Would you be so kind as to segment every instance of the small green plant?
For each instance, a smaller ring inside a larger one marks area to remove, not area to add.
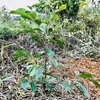
[[[71,81],[66,81],[63,79],[61,79],[58,77],[53,76],[51,72],[50,73],[50,68],[55,67],[56,70],[60,71],[59,65],[56,59],[56,55],[55,54],[46,44],[46,42],[50,41],[53,42],[58,43],[56,44],[63,45],[60,43],[62,43],[61,41],[50,39],[52,38],[47,38],[45,37],[49,37],[50,34],[48,33],[53,32],[54,29],[46,27],[49,25],[43,26],[40,25],[44,24],[44,20],[42,23],[42,20],[38,19],[36,12],[34,12],[28,11],[23,8],[19,8],[19,9],[11,11],[10,13],[12,14],[16,14],[21,15],[22,18],[27,19],[33,21],[36,25],[36,27],[32,29],[26,30],[23,31],[26,32],[30,32],[32,33],[30,37],[31,37],[32,40],[34,40],[42,45],[44,49],[45,50],[40,53],[36,54],[30,54],[28,51],[24,50],[15,50],[14,52],[13,59],[17,59],[18,61],[18,63],[22,63],[26,61],[27,63],[25,67],[26,67],[27,71],[28,71],[26,75],[23,76],[22,81],[20,84],[20,86],[24,89],[26,89],[28,85],[30,85],[32,92],[35,93],[38,89],[37,83],[38,84],[39,82],[42,86],[41,88],[44,94],[45,93],[46,95],[46,91],[52,91],[52,87],[53,88],[55,87],[54,83],[58,81],[61,85],[63,87],[68,91],[69,90],[70,90],[73,85],[76,85],[86,97],[90,98],[90,94],[88,93],[86,89],[82,84],[81,82],[76,79]],[[40,64],[39,61],[42,56],[44,60],[43,60],[42,64],[41,62]],[[35,32],[40,34],[34,34]],[[53,67],[50,67],[51,66]]]
[[[66,81],[65,82],[63,78],[63,80],[58,77],[53,76],[51,72],[50,74],[50,62],[52,65],[53,66],[57,69],[56,70],[60,71],[58,70],[60,70],[58,64],[57,60],[56,62],[56,57],[54,53],[50,48],[46,48],[46,49],[45,53],[34,55],[33,55],[35,58],[27,63],[29,64],[25,66],[28,71],[28,73],[27,74],[23,76],[22,81],[20,84],[23,89],[26,89],[29,84],[33,93],[34,91],[34,93],[38,90],[37,85],[37,84],[41,84],[42,86],[42,88],[41,88],[44,94],[48,91],[48,92],[52,91],[53,88],[55,88],[55,83],[58,81],[61,85],[61,86],[65,88],[66,91],[70,90],[74,84],[77,88],[78,86],[78,88],[83,94],[84,95],[89,98],[90,98],[90,94],[88,93],[86,89],[82,84],[79,79],[75,79],[71,81],[72,80],[68,81],[70,80]],[[14,59],[17,59],[24,56],[26,58],[31,55],[27,52],[23,50],[17,50],[15,51],[14,52]],[[40,66],[39,64],[37,60],[36,61],[36,57],[38,60],[40,56],[45,56],[44,63],[43,65],[43,62]],[[90,75],[86,74],[82,75],[84,74],[80,75],[80,77],[85,78],[91,78]],[[100,86],[99,85],[98,83],[94,83],[97,81],[91,80],[96,86]],[[20,62],[20,63],[26,60],[27,59],[24,59],[17,61]]]

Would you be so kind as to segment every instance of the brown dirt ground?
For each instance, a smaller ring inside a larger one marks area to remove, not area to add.
[[[93,75],[95,80],[99,82],[100,84],[100,61],[96,62],[97,61],[92,61],[91,62],[92,58],[81,58],[77,60],[69,59],[71,60],[66,59],[68,60],[64,60],[64,66],[61,71],[61,73],[58,72],[57,74],[57,72],[53,70],[54,74],[58,76],[62,76],[66,77],[70,79],[75,79],[76,77],[75,78],[75,73],[73,72],[78,71],[82,73],[89,73]],[[96,87],[94,84],[89,81],[85,80],[83,80],[83,84],[84,84],[91,95],[99,98],[98,100],[100,100],[100,92],[100,88]]]

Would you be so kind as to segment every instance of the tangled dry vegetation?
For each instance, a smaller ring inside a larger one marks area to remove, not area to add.
[[[9,42],[4,41],[0,44],[2,48],[2,46],[6,45],[13,44],[13,46],[3,49],[1,48],[1,53],[0,70],[0,77],[6,79],[1,82],[0,83],[0,100],[99,100],[100,98],[100,89],[95,86],[90,82],[86,80],[84,80],[82,81],[91,95],[91,98],[89,99],[82,95],[80,91],[74,86],[73,87],[70,91],[65,91],[59,84],[55,85],[55,89],[50,93],[43,94],[41,90],[36,92],[35,94],[32,93],[30,88],[28,87],[24,92],[22,88],[18,86],[18,82],[19,84],[21,81],[22,76],[27,72],[25,68],[23,63],[23,65],[18,65],[15,60],[14,62],[12,59],[12,54],[13,50],[17,48],[17,49],[21,47],[19,46],[22,46],[26,48],[31,51],[32,43],[30,46],[30,41],[24,42],[27,41],[23,39],[20,43],[19,40],[21,39],[17,38],[16,40],[10,40]],[[59,54],[57,58],[57,61],[58,59],[59,63],[62,63],[60,71],[58,71],[55,69],[54,68],[50,70],[53,74],[53,75],[57,77],[61,77],[62,79],[69,80],[73,80],[75,77],[76,79],[75,72],[78,71],[81,73],[85,73],[84,72],[93,74],[96,80],[100,81],[100,75],[99,71],[100,67],[100,61],[93,61],[92,62],[93,58],[87,58],[71,59],[65,58],[61,60],[59,60]],[[38,85],[40,86],[39,82]],[[33,45],[35,46],[34,43]],[[42,49],[41,47],[40,49]],[[36,50],[35,51],[36,53]],[[42,59],[41,60],[42,62]]]

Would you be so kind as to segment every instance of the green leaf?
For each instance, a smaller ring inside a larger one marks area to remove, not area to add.
[[[74,81],[74,83],[76,83],[79,87],[79,88],[83,95],[87,96],[86,97],[90,98],[90,95],[84,86],[78,81]]]
[[[61,84],[66,90],[67,91],[71,89],[71,84],[68,82],[62,82]]]
[[[33,67],[29,68],[28,72],[29,76],[34,76],[36,72],[36,67],[32,66]]]
[[[30,12],[23,8],[18,8],[17,10],[13,10],[9,13],[13,14],[17,14],[26,19],[32,20],[33,19],[32,16],[28,13]]]
[[[31,38],[31,39],[36,41],[37,42],[41,44],[42,43],[41,39],[42,37],[38,35],[33,35],[32,33]]]
[[[32,13],[29,13],[32,18],[35,19],[37,18],[37,14],[34,12],[30,12]]]
[[[35,23],[37,23],[39,25],[42,23],[40,19],[35,19]]]
[[[27,85],[29,84],[28,80],[23,80],[21,83],[21,87],[24,89],[26,89]]]
[[[78,77],[87,78],[93,78],[93,75],[91,74],[82,74]]]
[[[59,12],[63,10],[67,9],[67,5],[65,4],[64,4],[60,6],[59,9],[56,10],[56,12]]]
[[[70,8],[71,7],[73,3],[72,4],[72,0],[67,0],[67,6]]]
[[[44,77],[42,77],[41,82],[46,84],[47,86],[48,84],[48,83]]]
[[[96,81],[92,79],[90,81],[96,86],[100,88],[100,84]]]
[[[55,54],[54,53],[50,48],[46,48],[47,55],[51,58],[55,58]]]
[[[9,13],[13,14],[17,14],[26,19],[32,20],[37,18],[37,14],[34,12],[27,11],[26,9],[22,8],[18,8],[17,10],[13,10]]]
[[[84,5],[88,6],[88,3],[85,1],[81,1],[80,3],[80,7],[81,9]]]
[[[53,84],[51,84],[47,85],[47,87],[48,91],[52,91],[52,90],[54,86]]]
[[[18,34],[32,32],[30,33],[35,32],[39,32],[43,31],[39,28],[34,28],[32,29],[31,27],[30,29],[26,29],[19,31],[19,33]]]
[[[28,78],[29,76],[29,74],[26,74],[22,77],[24,78]]]
[[[59,8],[60,12],[62,10],[64,10],[68,7],[67,6],[65,3],[63,6],[62,4]]]
[[[32,40],[38,39],[42,38],[38,35],[36,35],[32,34],[31,37]]]
[[[37,89],[36,86],[33,81],[30,83],[30,84],[32,92],[36,92]]]
[[[48,30],[48,34],[49,33],[53,32],[53,28],[49,28]]]
[[[54,52],[49,48],[46,48],[47,55],[51,58],[50,59],[49,61],[53,64],[51,65],[54,65],[55,68],[58,69],[58,63],[55,56]]]
[[[59,16],[58,15],[54,13],[54,14],[51,15],[51,19],[59,19]]]
[[[26,56],[24,57],[29,56],[30,56],[30,54],[24,50],[15,50],[14,53],[14,59],[17,59],[23,56]]]
[[[23,33],[34,32],[34,30],[32,29],[23,29],[25,30],[21,30],[17,33],[19,34]]]
[[[61,46],[62,47],[64,47],[64,43],[62,41],[55,39],[51,38],[50,41],[50,42],[55,43]]]
[[[36,28],[34,28],[33,31],[37,31],[41,32],[42,30],[38,27]]]
[[[35,41],[40,44],[42,44],[42,43],[41,39],[36,39]]]
[[[27,58],[17,61],[17,63],[22,63],[26,61],[28,59]]]
[[[34,79],[37,80],[41,77],[43,76],[43,69],[42,68],[44,67],[40,66],[42,67],[37,68],[34,76]]]
[[[27,68],[28,71],[30,68],[35,67],[33,65],[29,65],[25,67]]]
[[[58,70],[58,63],[56,59],[51,59],[49,60],[54,67]]]
[[[18,8],[17,10],[13,10],[9,12],[12,14],[17,14],[22,15],[20,14],[24,12],[25,14],[26,10],[27,9],[22,8]]]
[[[32,54],[34,58],[40,58],[40,57],[45,55],[45,53],[41,53],[39,54]]]
[[[32,10],[32,6],[28,6],[30,5],[26,6],[31,10]]]
[[[56,80],[56,78],[52,76],[48,78],[47,77],[46,81],[52,83],[50,82],[55,82]]]

